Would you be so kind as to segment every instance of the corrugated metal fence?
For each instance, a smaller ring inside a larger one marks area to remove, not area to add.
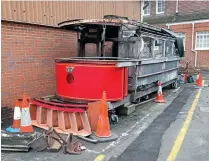
[[[45,25],[56,26],[60,22],[65,20],[76,19],[97,18],[101,18],[105,15],[115,15],[124,16],[138,20],[140,19],[140,1],[2,1],[2,20],[9,20],[23,22],[33,23]]]

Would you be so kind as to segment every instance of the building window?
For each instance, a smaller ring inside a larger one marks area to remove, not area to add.
[[[179,38],[182,38],[184,47],[184,52],[186,50],[185,45],[186,47],[186,33],[176,33]]]
[[[151,1],[149,0],[145,0],[143,1],[142,10],[142,14],[146,16],[146,15],[150,15]]]
[[[196,50],[209,50],[209,31],[200,31],[202,32],[197,32],[196,35]]]
[[[160,14],[164,13],[165,9],[165,0],[156,0],[156,14]]]

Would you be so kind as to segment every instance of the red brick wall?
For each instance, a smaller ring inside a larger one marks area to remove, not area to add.
[[[202,11],[200,12],[208,11],[209,1],[185,1],[179,0],[178,8],[178,12],[183,13],[198,12]],[[165,13],[161,15],[167,15],[174,14],[176,11],[176,1],[171,1],[166,0],[165,5]],[[151,1],[151,15],[156,15],[156,1]]]
[[[197,65],[200,67],[204,67],[209,69],[209,50],[198,50],[200,51],[196,51],[198,52],[198,56]],[[202,31],[209,31],[209,22],[205,23],[195,24],[195,32]],[[196,39],[196,34],[195,37]]]
[[[191,50],[192,46],[192,24],[182,24],[178,25],[173,25],[169,28],[175,32],[182,32],[186,33],[186,47],[185,56],[184,60],[190,61],[191,59],[191,63],[194,67],[195,57],[195,52],[194,54]],[[206,68],[208,68],[209,70],[209,50],[197,50],[197,67]],[[196,33],[198,31],[209,31],[209,22],[205,22],[207,23],[201,23],[195,24],[194,33],[194,47],[195,49],[195,45]]]
[[[55,67],[54,58],[61,57],[65,57],[76,56],[77,49],[77,45],[74,33],[67,31],[59,29],[32,25],[15,23],[7,22],[2,21],[2,52],[1,57],[2,69],[1,73],[2,79],[2,86],[1,91],[2,95],[1,100],[2,98],[1,106],[13,106],[14,99],[22,97],[24,91],[32,97],[38,97],[53,94],[55,93]]]
[[[179,12],[183,13],[194,12],[198,12],[202,11],[200,12],[208,11],[209,1],[185,1],[179,0],[179,9],[178,7]],[[166,2],[169,3],[170,3],[170,1]]]
[[[165,4],[165,14],[172,14],[176,12],[176,1],[166,1]]]

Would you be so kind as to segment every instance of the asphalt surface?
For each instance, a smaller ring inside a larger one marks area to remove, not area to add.
[[[166,97],[166,104],[158,104],[151,102],[141,105],[136,108],[136,111],[128,116],[119,116],[119,124],[111,125],[111,131],[119,135],[118,140],[108,143],[94,144],[79,140],[87,149],[80,155],[65,155],[61,152],[57,153],[37,152],[33,150],[27,153],[14,153],[2,152],[1,156],[1,160],[6,161],[54,161],[58,160],[67,161],[92,161],[100,154],[104,155],[105,161],[109,160],[113,161],[124,160],[150,161],[154,160],[159,161],[166,161],[182,126],[183,125],[188,114],[189,109],[194,99],[198,89],[195,89],[194,84],[185,84],[184,87],[177,90],[165,89],[163,91]],[[187,132],[180,150],[177,156],[176,160],[181,161],[209,161],[209,127],[208,129],[209,121],[209,87],[203,87],[200,97],[193,115],[192,120]],[[209,85],[209,72],[203,73],[205,81],[205,84]]]
[[[179,152],[176,158],[176,161],[209,161],[209,87],[204,87],[201,91],[200,97],[199,99],[195,110],[189,127],[184,139],[183,144],[182,144]],[[167,130],[164,134],[162,138],[162,145],[160,149],[160,152],[157,161],[166,161],[171,150],[182,126],[185,121],[188,114],[189,107],[191,106],[193,101],[196,94],[197,93],[193,92],[188,99],[184,106],[183,106],[176,119]],[[205,84],[208,85],[209,83],[209,75],[208,75],[204,77],[205,81]]]
[[[209,110],[209,73],[204,73],[205,86],[201,89],[197,89],[193,84],[188,84],[184,85],[184,89],[179,95],[154,121],[150,124],[148,128],[144,131],[136,138],[132,144],[131,143],[122,154],[116,158],[112,158],[111,161],[130,161],[128,160],[137,161],[164,161],[168,160],[169,155],[179,134],[182,129],[183,125],[187,121],[187,116],[191,107],[193,106],[193,102],[198,91],[199,90],[201,91],[200,97],[198,100],[191,122],[189,126],[182,144],[177,144],[180,148],[179,152],[176,152],[176,157],[175,161],[209,161]]]
[[[130,161],[130,157],[132,161],[155,161],[158,156],[161,145],[161,140],[163,135],[172,122],[175,121],[176,117],[178,113],[186,102],[189,96],[189,95],[196,89],[187,87],[182,91],[181,91],[179,95],[173,101],[163,112],[163,113],[158,116],[145,131],[144,130],[129,147],[116,159],[111,159],[111,161]]]

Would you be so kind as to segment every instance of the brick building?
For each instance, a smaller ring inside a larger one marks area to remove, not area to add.
[[[156,0],[154,1],[146,0],[141,2],[142,12],[142,17],[144,22],[151,24],[156,25],[167,28],[176,32],[179,36],[183,38],[185,46],[185,61],[191,61],[191,65],[192,65],[198,68],[209,68],[209,1],[189,1],[177,0],[173,1],[163,0]]]
[[[84,2],[78,1],[61,1],[63,2],[55,1],[2,1],[2,20],[1,18],[2,26],[2,52],[1,57],[2,69],[1,67],[2,85],[1,91],[2,95],[1,100],[1,105],[12,107],[14,103],[14,98],[20,98],[24,91],[32,97],[37,97],[49,95],[55,93],[55,67],[54,58],[61,57],[67,57],[76,56],[77,48],[77,43],[75,37],[75,33],[57,28],[57,24],[62,21],[71,19],[90,18],[103,18],[104,15],[116,15],[129,17],[140,21],[140,2],[134,1],[127,1],[121,2],[117,1],[113,2],[107,1],[88,1]]]

